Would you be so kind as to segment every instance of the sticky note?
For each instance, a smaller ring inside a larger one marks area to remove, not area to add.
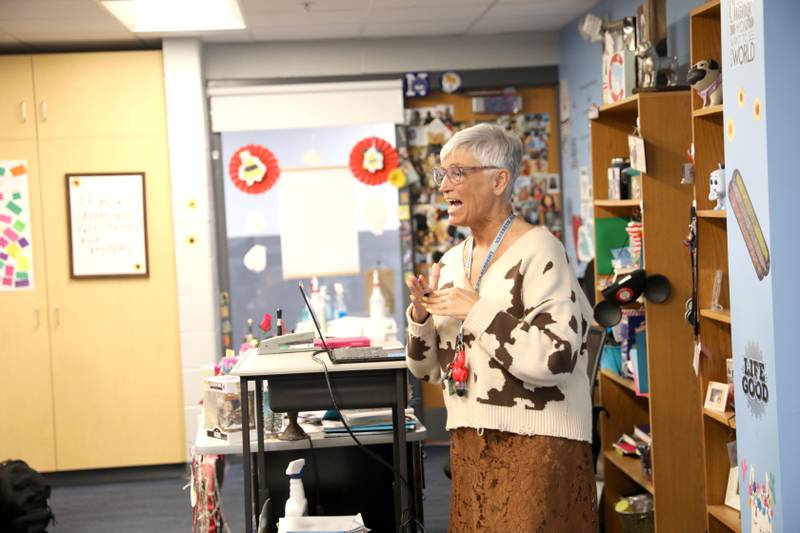
[[[4,277],[2,283],[5,286],[11,286],[12,284],[12,278],[8,277]]]
[[[28,279],[28,273],[24,271],[17,271],[15,275],[16,278],[19,279]]]
[[[15,283],[15,287],[25,287],[29,286],[29,280],[25,279],[26,280],[17,280]]]
[[[0,236],[0,247],[1,247],[5,248],[8,244],[8,240]]]
[[[11,223],[11,217],[7,215],[4,215],[0,214],[0,222],[9,223]]]
[[[14,266],[12,265],[6,265],[4,270],[6,276],[12,276],[14,272]]]
[[[26,238],[23,237],[18,240],[18,244],[23,248],[27,247],[29,244],[29,243]]]
[[[24,165],[20,165],[13,167],[10,169],[13,176],[17,177],[26,173],[26,170]]]
[[[22,252],[21,248],[20,247],[17,243],[11,243],[7,248],[8,253],[14,258],[16,259]]]
[[[4,196],[2,192],[0,192],[0,200],[3,200]],[[3,175],[1,174],[0,174],[1,177]],[[2,170],[1,166],[0,169],[1,170]]]
[[[17,266],[18,270],[30,271],[30,258],[24,255],[17,258]]]
[[[3,235],[7,238],[12,241],[16,241],[19,237],[20,236],[9,227],[7,227],[3,233]]]
[[[26,225],[22,221],[18,220],[17,221],[16,220],[12,226],[12,227],[17,233],[21,233],[25,229]]]
[[[13,201],[10,201],[6,203],[6,208],[11,211],[16,215],[19,215],[22,211],[21,207],[20,207],[15,203]]]
[[[8,259],[8,255],[6,253],[0,252],[0,259],[4,260],[4,261]]]
[[[5,174],[5,167],[0,166],[0,177],[4,176]]]

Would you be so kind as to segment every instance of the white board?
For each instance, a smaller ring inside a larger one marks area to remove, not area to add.
[[[148,276],[144,173],[126,174],[67,175],[69,210],[71,259],[72,278],[90,277]]]
[[[279,195],[281,258],[284,279],[309,278],[313,276],[351,275],[359,273],[359,253],[355,198],[355,179],[347,167],[288,170],[282,172],[278,183]]]

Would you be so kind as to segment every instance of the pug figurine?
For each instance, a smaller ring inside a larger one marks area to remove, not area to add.
[[[687,81],[697,93],[703,101],[703,107],[718,105],[722,103],[723,94],[722,87],[722,76],[719,63],[715,60],[703,60],[696,63],[691,67],[687,74]]]
[[[709,176],[709,180],[710,190],[708,198],[710,200],[716,200],[716,205],[713,209],[718,211],[725,210],[726,189],[725,180],[725,173],[724,168],[720,165],[718,169],[711,172]]]

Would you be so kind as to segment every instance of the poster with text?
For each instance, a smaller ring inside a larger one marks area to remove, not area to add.
[[[22,160],[1,160],[0,165],[0,291],[32,290],[34,286],[32,241],[31,232],[31,219],[27,167],[26,162]]]

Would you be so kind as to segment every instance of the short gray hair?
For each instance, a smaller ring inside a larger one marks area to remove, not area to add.
[[[510,199],[513,193],[513,185],[521,170],[523,153],[523,144],[518,136],[495,124],[484,123],[467,128],[456,133],[442,148],[440,154],[440,159],[446,158],[449,154],[458,149],[471,150],[475,157],[481,165],[502,167],[509,170],[510,178],[506,191],[506,198]]]

